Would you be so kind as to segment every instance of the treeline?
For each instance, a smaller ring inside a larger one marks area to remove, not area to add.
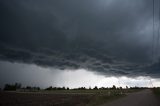
[[[2,90],[7,91],[19,91],[17,90],[22,91],[37,91],[41,90],[40,87],[32,87],[30,86],[22,87],[22,84],[18,83],[14,83],[16,84],[5,84],[4,89]]]
[[[124,88],[120,87],[117,87],[114,85],[111,87],[101,87],[99,88],[96,86],[92,88],[91,87],[87,88],[85,87],[74,88],[70,89],[69,87],[53,87],[51,86],[45,89],[46,90],[109,90],[107,89],[116,90],[120,90]],[[127,85],[125,89],[129,89]]]
[[[68,86],[67,88],[65,87],[53,87],[51,86],[45,89],[46,90],[70,90]]]
[[[90,88],[82,87],[76,88],[72,88],[72,89],[68,87],[53,87],[51,86],[44,89],[42,89],[39,87],[34,87],[30,86],[22,87],[22,84],[18,83],[14,83],[16,84],[5,84],[4,89],[2,90],[7,91],[34,91],[45,90],[49,91],[54,90],[103,90],[112,89],[117,90],[115,89],[119,90],[117,89],[122,89],[122,87],[116,87],[114,84],[113,87],[107,88],[109,87],[104,87],[98,88],[96,85],[94,88],[88,87]],[[126,87],[127,89],[129,88],[127,87]]]
[[[130,87],[126,86],[126,88],[118,87],[117,88],[114,84],[112,87],[103,87],[99,88],[96,86],[92,88],[91,87],[87,88],[86,87],[72,88],[72,89],[68,87],[54,87],[50,86],[44,89],[42,89],[39,87],[34,87],[30,86],[22,87],[22,84],[18,83],[14,83],[16,84],[5,84],[4,89],[2,90],[6,91],[37,91],[44,90],[48,91],[57,90],[116,90],[129,89],[147,89],[147,87],[135,87],[137,86],[133,87],[128,88]],[[1,90],[3,89],[0,89]]]
[[[10,91],[14,91],[21,88],[21,84],[20,83],[17,83],[13,84],[5,84],[4,90],[6,91],[6,90]]]

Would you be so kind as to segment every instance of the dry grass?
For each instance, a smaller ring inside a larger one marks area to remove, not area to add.
[[[124,96],[124,93],[121,94],[121,92],[123,91],[118,90],[63,90],[61,91],[49,91],[31,92],[0,92],[0,106],[96,106],[104,103]],[[124,91],[122,92],[132,92],[130,91]]]

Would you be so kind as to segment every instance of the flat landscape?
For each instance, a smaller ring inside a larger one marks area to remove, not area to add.
[[[82,95],[72,94],[39,94],[35,93],[37,94],[31,93],[19,93],[4,92],[0,94],[0,106],[76,106],[74,105],[82,106],[88,102],[89,98],[93,97],[91,96],[93,95],[86,95],[80,94]]]
[[[51,91],[46,91],[32,92],[28,92],[8,91],[1,91],[0,94],[0,106],[102,106],[100,105],[105,106],[159,106],[158,102],[158,98],[153,94],[153,92],[149,89],[145,90],[71,90]]]
[[[12,92],[1,92],[0,95],[0,106],[96,106],[121,97],[125,96],[125,94],[120,94],[120,91],[110,90],[72,90],[66,91],[68,90],[63,90],[65,91],[51,91],[33,92]]]
[[[0,106],[160,106],[160,0],[0,0],[0,83]]]

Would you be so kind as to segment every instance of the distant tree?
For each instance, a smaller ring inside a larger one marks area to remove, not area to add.
[[[77,88],[77,90],[86,90],[86,88],[84,87],[79,87],[81,88]]]
[[[124,88],[121,87],[118,89],[122,90]]]
[[[66,88],[64,87],[62,87],[62,90],[66,90]]]
[[[4,89],[5,90],[9,90],[10,88],[9,84],[5,84]]]
[[[27,86],[26,89],[31,90],[32,87],[31,86]]]
[[[40,90],[40,87],[31,87],[32,90],[36,90],[36,91]]]
[[[64,88],[59,87],[58,86],[56,90],[62,90]]]
[[[126,89],[128,89],[128,86],[126,86]]]
[[[106,89],[104,88],[106,87],[102,87],[98,89],[103,90]]]
[[[114,89],[115,91],[116,87],[114,84],[112,88],[113,89]]]
[[[98,90],[98,87],[96,86],[92,89],[97,90]]]
[[[21,84],[19,83],[15,83],[15,85],[16,89],[20,89],[21,88]]]
[[[67,89],[68,90],[70,90],[68,86]]]
[[[52,90],[52,86],[49,87],[44,90]]]
[[[37,87],[37,90],[41,90],[41,88],[39,87]]]
[[[17,83],[13,84],[5,84],[4,90],[10,91],[14,91],[21,88],[21,84],[20,83]]]
[[[46,90],[67,90],[67,88],[63,87],[53,87],[51,86],[45,89]],[[68,89],[69,91],[69,88]]]

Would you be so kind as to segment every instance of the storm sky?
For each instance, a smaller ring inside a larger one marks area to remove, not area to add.
[[[22,83],[29,84],[22,78],[27,72],[31,74],[30,68],[34,66],[34,70],[38,73],[39,77],[29,76],[26,76],[34,80],[39,80],[41,75],[44,74],[48,75],[48,71],[46,72],[41,70],[52,70],[54,78],[59,73],[76,72],[76,70],[86,70],[88,72],[101,77],[113,77],[111,76],[120,77],[125,76],[129,78],[135,78],[142,76],[146,76],[150,78],[156,79],[160,78],[160,62],[152,64],[152,60],[153,26],[153,0],[1,0],[0,3],[0,71],[0,78],[1,82],[7,82],[16,81],[17,77]],[[155,0],[155,33],[157,33],[158,19],[158,11],[159,1]],[[61,81],[54,82],[46,84],[49,79],[43,80],[41,86],[51,84],[55,85],[62,82],[67,79],[61,75]],[[28,69],[22,69],[21,64],[28,65]],[[158,61],[159,51],[158,50],[156,59]],[[10,71],[16,75],[11,77]],[[79,79],[84,77],[83,73]],[[18,67],[16,68],[7,68],[9,67]],[[74,83],[70,86],[74,87]]]

